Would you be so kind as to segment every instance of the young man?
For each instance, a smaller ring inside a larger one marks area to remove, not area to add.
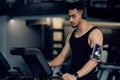
[[[72,51],[72,58],[71,65],[69,71],[62,76],[63,80],[97,80],[97,74],[95,72],[95,67],[96,67],[98,63],[99,62],[91,57],[94,45],[97,44],[100,46],[102,46],[103,42],[103,35],[101,31],[96,27],[92,25],[88,24],[86,19],[87,17],[87,15],[85,7],[84,7],[78,3],[71,3],[70,6],[68,13],[69,15],[69,20],[72,25],[73,29],[74,28],[76,29],[68,35],[66,41],[65,45],[60,54],[54,59],[48,63],[51,66],[57,66],[63,63],[68,56],[70,55],[70,51]]]

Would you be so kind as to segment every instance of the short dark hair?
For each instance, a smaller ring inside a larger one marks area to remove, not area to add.
[[[87,19],[88,16],[87,13],[86,5],[84,3],[80,2],[71,2],[73,3],[68,3],[68,7],[67,5],[68,9],[68,11],[72,9],[83,10],[82,18],[85,19]]]
[[[73,3],[68,3],[68,10],[73,9],[77,8],[75,9],[79,10],[84,10],[86,8],[84,4],[79,2],[71,2]]]

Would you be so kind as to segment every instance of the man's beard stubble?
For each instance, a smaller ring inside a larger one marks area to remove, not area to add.
[[[76,28],[77,26],[78,25],[74,26],[72,24],[72,28]]]
[[[72,28],[77,28],[82,22],[82,20],[81,20],[75,25],[76,26],[72,25]]]
[[[72,27],[73,28],[77,28],[79,26],[79,22],[78,24],[74,26],[73,24]]]

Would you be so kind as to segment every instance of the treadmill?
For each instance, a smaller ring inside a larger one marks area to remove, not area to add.
[[[26,63],[30,69],[32,73],[33,79],[36,80],[63,80],[59,77],[56,78],[56,79],[52,77],[53,72],[51,68],[48,64],[47,61],[44,56],[42,52],[37,48],[11,48],[10,51],[11,55],[20,55]]]

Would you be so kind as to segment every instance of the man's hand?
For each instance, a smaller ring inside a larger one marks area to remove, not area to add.
[[[77,78],[75,76],[68,73],[66,73],[62,76],[63,80],[77,80]]]

